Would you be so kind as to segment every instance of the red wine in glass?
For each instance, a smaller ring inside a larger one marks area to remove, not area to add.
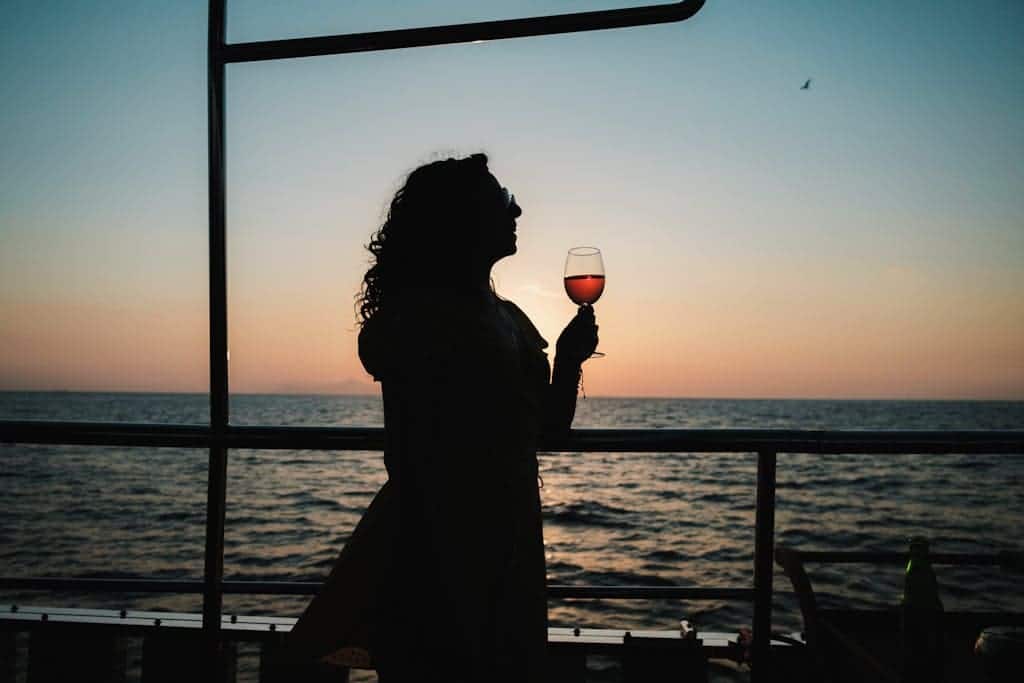
[[[574,303],[580,306],[591,306],[602,296],[605,285],[605,274],[603,262],[600,250],[594,247],[575,247],[569,250],[565,266],[564,279],[564,284],[567,295]],[[591,357],[603,357],[603,353],[595,351]]]
[[[598,274],[576,275],[566,276],[564,282],[566,291],[570,299],[578,305],[591,305],[599,299],[604,290],[605,276]]]

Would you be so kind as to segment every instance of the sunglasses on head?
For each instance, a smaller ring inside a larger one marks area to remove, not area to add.
[[[506,188],[502,186],[501,190],[503,197],[504,203],[506,208],[511,208],[511,207],[515,201],[514,195]]]

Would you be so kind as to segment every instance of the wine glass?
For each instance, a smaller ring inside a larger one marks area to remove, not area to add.
[[[576,304],[580,306],[592,306],[603,294],[605,283],[605,272],[601,253],[599,248],[584,246],[569,249],[566,261],[564,275],[564,284],[567,295]],[[604,353],[595,351],[590,357],[604,357]]]

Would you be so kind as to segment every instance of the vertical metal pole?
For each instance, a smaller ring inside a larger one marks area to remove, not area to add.
[[[755,594],[753,624],[753,653],[752,681],[772,681],[770,646],[772,623],[774,532],[776,469],[776,452],[759,452],[757,464],[757,488],[756,501],[754,586]]]
[[[227,300],[224,111],[226,67],[222,57],[225,40],[225,20],[226,0],[210,0],[208,32],[208,146],[209,258],[210,373],[211,427],[215,440],[228,426]],[[223,561],[227,460],[227,450],[216,442],[209,451],[204,577],[203,622],[205,664],[203,677],[208,681],[223,680],[225,668],[221,632]]]
[[[221,56],[225,38],[224,16],[226,0],[210,0],[209,7],[208,90],[209,196],[209,280],[211,415],[211,423],[215,431],[228,425],[227,290],[226,242],[224,108],[225,74],[226,67]]]

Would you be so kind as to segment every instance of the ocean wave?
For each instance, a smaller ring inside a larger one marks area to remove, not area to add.
[[[637,586],[670,587],[679,585],[674,581],[656,574],[652,574],[629,571],[611,570],[599,572],[584,571],[576,576],[579,582],[586,585],[611,586]]]
[[[666,549],[655,549],[647,552],[643,555],[645,559],[656,562],[671,563],[683,562],[687,557],[681,552],[676,550]]]
[[[629,519],[635,514],[625,509],[603,504],[595,501],[585,501],[555,505],[544,510],[545,522],[567,526],[589,526],[620,529],[625,529],[634,525]]]

